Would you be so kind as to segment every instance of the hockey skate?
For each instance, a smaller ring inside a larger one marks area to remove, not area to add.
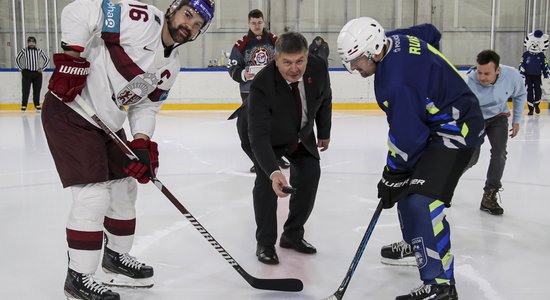
[[[399,296],[394,299],[399,300],[427,300],[425,299],[434,300],[458,300],[458,297],[456,289],[454,285],[424,285],[412,290],[410,294]]]
[[[85,274],[79,273],[69,268],[67,274],[64,289],[65,296],[70,300],[119,300],[120,298],[119,294],[111,291],[103,285],[95,281],[92,274]]]
[[[484,192],[480,206],[480,210],[485,211],[493,215],[502,215],[503,213],[503,209],[498,203],[497,195],[498,193],[498,189],[490,189]]]
[[[137,261],[135,257],[131,256],[127,253],[118,253],[106,247],[105,250],[102,262],[102,267],[107,277],[102,281],[105,285],[121,287],[142,288],[151,288],[154,284],[153,277],[154,271],[152,267],[141,262]]]
[[[400,241],[389,245],[383,246],[381,249],[381,262],[385,264],[403,266],[417,266],[415,255],[410,244],[408,244],[404,241]]]

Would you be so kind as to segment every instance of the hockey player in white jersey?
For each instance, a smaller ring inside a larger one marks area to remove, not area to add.
[[[151,140],[155,127],[155,117],[175,80],[180,70],[178,46],[194,40],[208,29],[214,14],[214,0],[174,0],[165,13],[152,6],[136,1],[122,1],[116,4],[108,0],[75,0],[63,9],[61,20],[63,53],[54,54],[55,69],[49,84],[43,107],[42,121],[50,149],[63,186],[72,188],[73,202],[67,222],[66,233],[68,248],[68,270],[64,288],[65,294],[69,299],[120,300],[120,295],[104,285],[150,288],[153,284],[153,268],[130,256],[136,222],[135,204],[137,192],[137,182],[147,183],[158,167],[158,145]],[[139,162],[129,161],[106,134],[91,120],[75,101],[75,97],[93,107],[100,118],[125,141],[126,137],[122,126],[127,117],[130,126],[132,138],[128,145],[140,158]],[[93,276],[99,264],[103,247],[102,267],[107,276],[101,284]]]

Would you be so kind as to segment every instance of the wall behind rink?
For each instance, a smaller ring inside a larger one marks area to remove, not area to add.
[[[225,69],[182,69],[162,109],[233,109],[239,106],[241,101],[238,83],[232,80]],[[357,74],[351,74],[343,69],[331,69],[330,74],[333,93],[333,101],[336,108],[346,108],[351,109],[376,107],[375,101],[372,78],[365,79]],[[0,71],[0,109],[9,110],[19,110],[21,101],[21,74],[11,69]],[[49,79],[52,71],[44,73],[42,93],[46,93]],[[29,98],[29,104],[32,103],[32,94]]]
[[[168,98],[163,105],[163,109],[234,109],[239,106],[241,102],[238,84],[230,78],[225,69],[182,69],[175,84],[171,90]],[[366,79],[357,74],[350,74],[344,69],[330,69],[331,85],[333,93],[333,105],[335,109],[377,109],[374,92],[372,77]],[[21,101],[21,74],[14,69],[0,70],[0,110],[19,110]],[[46,92],[51,71],[45,71],[43,81],[42,94]],[[458,71],[464,76],[466,69]],[[32,104],[32,94],[28,102]],[[44,100],[42,95],[41,102]]]

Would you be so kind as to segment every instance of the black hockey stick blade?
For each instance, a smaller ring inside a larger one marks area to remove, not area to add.
[[[332,295],[322,300],[341,300],[346,290],[365,249],[383,208],[382,201],[380,201],[375,211],[367,228],[358,248],[345,277],[337,291]]]
[[[251,284],[251,286],[257,289],[268,290],[280,291],[293,292],[298,292],[303,290],[303,284],[301,280],[293,278],[277,279],[263,279],[255,278]]]
[[[240,267],[240,271],[238,268],[237,270],[245,279],[251,286],[257,289],[268,290],[280,291],[293,292],[298,292],[303,290],[303,284],[301,280],[293,278],[273,279],[264,279],[256,278],[250,275]]]

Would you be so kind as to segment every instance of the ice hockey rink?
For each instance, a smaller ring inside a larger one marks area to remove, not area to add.
[[[377,204],[376,189],[385,160],[387,125],[381,111],[334,111],[330,149],[321,154],[322,175],[315,208],[306,226],[306,239],[318,248],[318,254],[307,255],[276,247],[280,260],[280,265],[270,266],[258,262],[255,255],[254,222],[251,194],[254,177],[248,170],[251,164],[240,148],[234,121],[226,121],[229,111],[160,111],[154,139],[159,143],[160,157],[159,179],[247,272],[258,278],[300,278],[304,284],[304,291],[293,293],[258,290],[251,287],[222,257],[166,198],[154,185],[148,184],[139,186],[137,228],[134,247],[131,254],[155,267],[155,287],[145,290],[115,288],[123,299],[285,299],[320,300],[334,293],[343,279]],[[547,109],[540,115],[524,116],[519,135],[508,142],[508,160],[503,179],[502,203],[504,216],[493,216],[478,210],[489,159],[489,143],[484,143],[479,163],[463,176],[456,190],[452,208],[446,210],[451,229],[457,287],[460,299],[483,300],[549,299],[550,289],[548,282],[550,243],[550,120]],[[41,126],[40,115],[30,110],[24,113],[0,110],[0,269],[0,299],[64,299],[63,288],[67,265],[65,223],[71,201],[70,191],[61,187]],[[383,265],[379,261],[380,246],[402,239],[395,209],[383,211],[343,299],[392,299],[421,284],[416,268]],[[288,198],[279,200],[280,226],[287,214]]]

